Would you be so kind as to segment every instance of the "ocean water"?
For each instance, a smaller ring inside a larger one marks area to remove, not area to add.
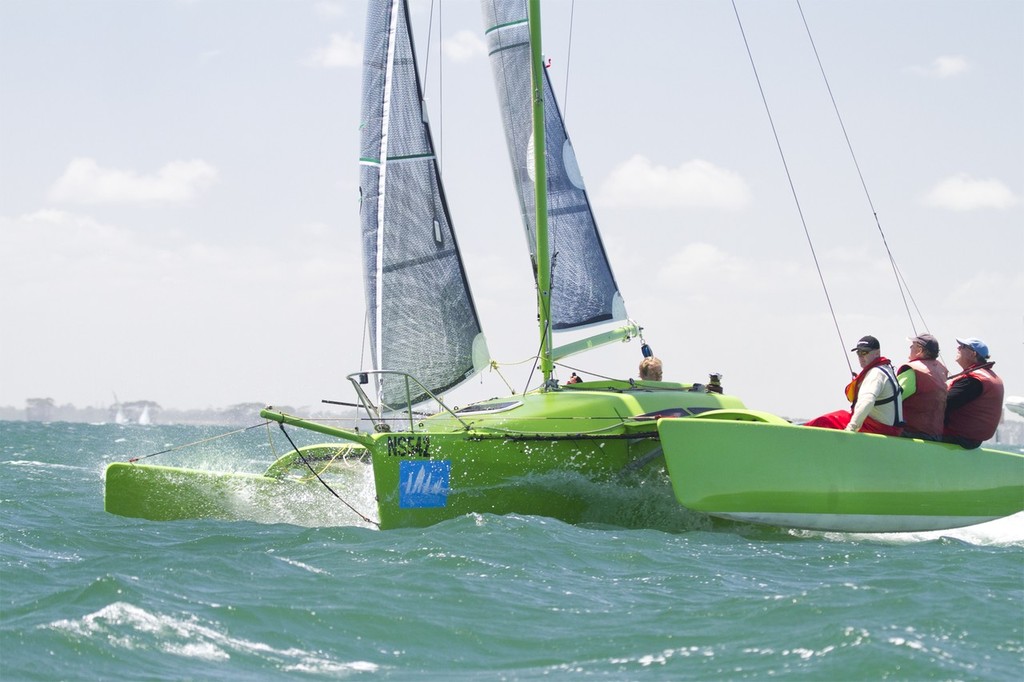
[[[281,679],[508,680],[565,679],[660,680],[790,678],[824,680],[1016,680],[1024,677],[1024,515],[960,531],[904,535],[858,535],[797,532],[716,523],[669,507],[670,499],[645,491],[653,528],[621,528],[607,523],[572,526],[541,517],[471,515],[425,529],[381,532],[336,515],[337,500],[313,502],[315,525],[292,521],[188,521],[161,523],[112,516],[102,510],[102,470],[107,463],[213,437],[227,429],[0,422],[0,680],[277,680]],[[260,471],[274,454],[265,434],[256,430],[147,461]],[[373,501],[368,481],[354,480],[342,494],[359,505]]]

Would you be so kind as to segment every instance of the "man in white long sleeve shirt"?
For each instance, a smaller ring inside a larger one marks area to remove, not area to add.
[[[869,335],[861,338],[852,351],[857,353],[861,371],[846,388],[846,394],[851,403],[851,411],[839,411],[827,414],[810,421],[805,425],[888,435],[899,435],[902,431],[902,407],[901,392],[891,362],[880,354],[880,344],[875,337]]]

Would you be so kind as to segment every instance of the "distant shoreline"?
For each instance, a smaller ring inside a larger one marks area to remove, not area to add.
[[[171,425],[238,426],[248,426],[260,422],[259,412],[266,406],[262,403],[242,403],[223,408],[185,409],[164,409],[153,403],[147,403],[151,406],[148,425],[164,426]],[[48,406],[46,414],[30,414],[31,409],[0,406],[0,421],[21,422],[56,422],[137,425],[138,410],[123,410],[128,416],[126,422],[117,422],[118,406],[78,408],[72,405]],[[1024,418],[1004,408],[1004,417],[993,439],[986,442],[986,446],[997,443],[1018,446],[1024,445]],[[322,411],[321,406],[296,408],[274,405],[276,410],[306,418],[335,420],[341,417],[354,418],[354,409],[343,414]],[[124,404],[128,407],[134,404]]]
[[[138,424],[141,411],[134,403],[120,406],[78,408],[73,405],[38,404],[22,408],[0,405],[0,421],[25,422],[62,422],[99,424],[103,423],[131,425]],[[221,408],[183,409],[163,408],[149,401],[146,422],[150,425],[249,425],[260,420],[259,411],[267,406],[263,403],[243,403]],[[324,412],[321,408],[281,406],[274,405],[275,409],[292,414],[299,414],[308,418],[339,418],[338,412]]]

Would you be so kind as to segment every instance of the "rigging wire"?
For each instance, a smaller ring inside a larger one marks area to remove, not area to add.
[[[431,47],[433,40],[434,0],[431,0],[429,15],[423,74],[422,95],[421,106],[425,108],[427,99],[427,91],[429,83],[429,69],[431,53]],[[438,114],[438,143],[435,152],[438,167],[442,166],[441,161],[443,150],[443,65],[438,67],[438,89],[439,93]],[[441,3],[437,3],[437,8],[439,36],[442,32],[442,20]],[[438,38],[438,58],[440,61],[442,41]]]
[[[571,61],[575,0],[572,0],[570,11],[567,51],[565,73],[565,80],[562,103],[562,112],[563,122],[567,121],[569,82]]]
[[[908,318],[915,336],[918,334],[907,298],[909,297],[926,330],[928,326],[916,303],[902,274],[899,270],[881,225],[879,217],[872,200],[848,133],[809,27],[800,0],[796,0],[797,6],[820,71],[857,173],[883,243],[899,289]]]
[[[250,426],[217,435],[207,438],[179,445],[146,455],[128,459],[127,462],[132,463],[152,457],[193,446],[202,444],[264,426],[268,425],[270,421],[265,421]]]
[[[281,431],[292,446],[299,458],[302,462],[323,486],[349,509],[366,522],[374,525],[379,528],[380,524],[374,521],[359,511],[345,500],[335,491],[323,479],[314,469],[296,445],[286,430],[283,423],[278,423]]]
[[[845,348],[843,337],[814,246],[809,231],[795,187],[794,183],[769,106],[740,17],[735,0],[731,1],[739,28],[769,121],[787,179],[805,235],[822,287],[839,341],[840,347]],[[844,359],[853,374],[852,364],[848,355],[844,353]]]

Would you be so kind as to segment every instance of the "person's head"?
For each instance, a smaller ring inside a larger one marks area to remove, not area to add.
[[[856,352],[860,366],[863,368],[880,356],[880,344],[876,337],[870,335],[866,335],[859,340],[851,352]]]
[[[652,356],[650,357],[645,357],[641,362],[639,366],[639,374],[641,380],[662,381],[662,364],[661,360]]]
[[[987,361],[990,356],[988,346],[984,342],[976,338],[968,338],[962,339],[956,338],[957,348],[956,362],[964,369],[969,368]]]
[[[929,334],[922,334],[911,339],[910,354],[910,360],[923,359],[932,360],[937,358],[939,354],[939,344],[936,338]]]

